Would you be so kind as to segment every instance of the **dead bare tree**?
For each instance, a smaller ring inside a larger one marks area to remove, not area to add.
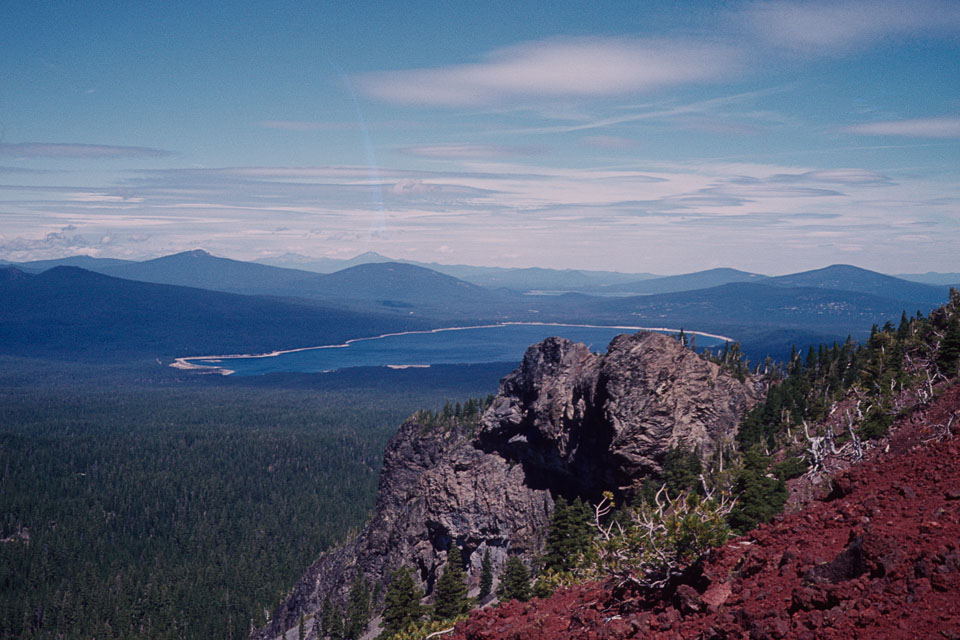
[[[700,496],[681,493],[671,499],[664,483],[655,495],[652,503],[628,510],[626,523],[616,520],[604,522],[613,509],[612,494],[604,494],[604,498],[594,509],[594,526],[598,533],[595,546],[596,566],[601,573],[616,576],[622,585],[632,583],[647,588],[662,588],[672,577],[681,573],[711,548],[724,542],[728,533],[726,519],[737,501],[728,494],[709,487],[701,474],[704,495]]]
[[[810,468],[810,473],[819,473],[825,469],[825,465],[830,448],[826,437],[817,435],[810,436],[809,428],[806,420],[802,420],[803,431],[808,444],[806,451]]]
[[[927,442],[936,441],[941,442],[946,439],[949,439],[953,437],[951,426],[953,424],[956,414],[950,416],[946,423],[939,423],[931,427],[933,435],[923,441]]]
[[[862,441],[854,429],[855,421],[849,409],[845,413],[847,420],[847,426],[850,439],[838,448],[832,424],[828,424],[823,435],[811,435],[809,426],[804,419],[803,423],[804,433],[808,446],[805,452],[810,466],[809,474],[817,474],[827,471],[830,456],[857,463],[863,459],[864,450]],[[858,401],[855,411],[859,416],[863,415],[860,409],[860,402]]]
[[[860,462],[863,458],[863,446],[861,440],[854,430],[854,421],[849,411],[846,414],[848,431],[850,438],[849,444],[852,450],[851,458],[853,462]],[[859,401],[857,407],[858,414],[862,416],[862,413],[859,413]]]

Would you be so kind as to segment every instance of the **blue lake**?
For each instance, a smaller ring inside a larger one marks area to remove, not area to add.
[[[321,372],[352,367],[382,366],[405,367],[444,364],[470,364],[496,362],[519,362],[530,345],[552,336],[560,336],[586,345],[596,352],[605,351],[610,341],[619,334],[634,333],[636,328],[564,325],[511,324],[494,326],[445,329],[428,332],[414,332],[353,340],[346,344],[283,352],[262,356],[251,356],[183,359],[189,364],[217,367],[228,370],[239,376],[258,375],[281,372]],[[697,348],[720,345],[721,339],[696,335]]]

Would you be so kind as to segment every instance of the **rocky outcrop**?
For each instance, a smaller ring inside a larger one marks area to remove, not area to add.
[[[942,427],[960,416],[960,384],[946,387],[934,402],[898,419],[886,446],[873,449],[867,460],[832,479],[842,491],[824,491],[821,498],[716,550],[706,559],[695,585],[683,584],[655,595],[619,588],[616,581],[576,585],[549,598],[525,603],[515,602],[474,613],[469,620],[457,625],[452,640],[519,640],[556,637],[572,640],[787,638],[960,638],[960,464],[960,438]]]
[[[412,566],[427,590],[431,590],[452,542],[461,547],[477,575],[484,552],[488,550],[496,563],[505,563],[507,552],[521,553],[537,549],[553,503],[548,491],[531,489],[525,485],[522,468],[494,455],[487,454],[471,446],[470,431],[463,426],[429,428],[412,419],[403,424],[386,449],[374,515],[359,536],[320,557],[301,578],[290,597],[273,616],[273,622],[256,637],[271,638],[298,625],[300,616],[320,610],[327,595],[333,602],[342,604],[352,583],[360,570],[373,584],[384,581],[395,568]]]
[[[555,495],[594,497],[603,490],[627,491],[660,470],[659,461],[670,446],[682,443],[708,457],[722,438],[733,436],[742,413],[756,402],[754,390],[680,345],[676,340],[659,334],[645,333],[616,337],[605,356],[592,353],[583,345],[554,337],[529,348],[520,367],[501,382],[498,397],[479,419],[455,422],[417,416],[403,424],[385,452],[375,512],[360,535],[320,557],[299,581],[288,600],[275,612],[271,624],[254,636],[273,639],[322,607],[325,596],[342,603],[356,574],[361,570],[373,584],[383,583],[391,571],[405,565],[413,568],[429,594],[452,543],[460,547],[471,578],[476,581],[482,557],[488,550],[497,570],[510,555],[532,556],[541,550]]]
[[[649,475],[659,473],[662,456],[669,447],[679,445],[698,450],[705,459],[711,455],[722,438],[734,435],[743,412],[757,402],[756,393],[751,384],[741,382],[666,336],[650,332],[615,337],[604,356],[593,355],[585,346],[553,337],[529,349],[520,368],[502,380],[500,394],[485,415],[477,445],[525,464],[529,483],[576,495],[595,497],[597,491],[609,489],[628,490]]]

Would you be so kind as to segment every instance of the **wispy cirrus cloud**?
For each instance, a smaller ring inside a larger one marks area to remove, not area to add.
[[[0,143],[0,156],[6,156],[24,158],[108,159],[115,158],[153,158],[175,155],[170,151],[148,147],[69,143]]]
[[[43,174],[62,173],[62,171],[57,170],[28,168],[22,167],[0,166],[0,174]]]
[[[266,120],[255,123],[258,127],[282,131],[299,132],[351,131],[361,129],[379,129],[392,130],[421,128],[424,123],[408,120],[389,120],[367,121],[359,119],[352,120],[317,121],[297,120]]]
[[[518,157],[539,155],[545,152],[543,147],[531,145],[525,146],[494,145],[486,144],[439,144],[437,145],[420,145],[405,147],[400,150],[405,154],[420,157],[445,160],[450,159],[464,160]]]
[[[257,122],[258,126],[265,128],[289,131],[319,131],[343,128],[346,123],[333,123],[313,121],[272,120]]]
[[[847,127],[841,130],[848,133],[867,135],[913,137],[926,138],[960,138],[960,117],[941,117],[937,118],[927,118],[900,120],[872,122]]]
[[[767,176],[761,179],[753,177],[745,177],[732,181],[738,184],[755,184],[760,182],[771,183],[818,183],[844,185],[886,185],[893,184],[888,176],[870,170],[855,168],[847,168],[843,169],[815,170],[796,173],[780,173]]]
[[[747,103],[764,96],[786,92],[787,87],[779,86],[759,90],[726,95],[690,102],[679,103],[630,105],[618,107],[614,115],[603,117],[588,118],[584,121],[571,124],[551,124],[503,130],[501,134],[556,134],[586,131],[646,121],[661,122],[680,128],[690,128],[690,118],[698,118],[715,122],[722,120],[731,123],[726,116],[728,111],[740,109],[742,104]],[[742,109],[736,112],[741,121],[736,127],[757,130],[749,121],[766,124],[778,118],[781,122],[785,119],[771,112],[751,112],[743,113]]]
[[[715,43],[679,40],[624,38],[580,38],[537,41],[495,50],[485,55],[480,62],[425,69],[415,69],[368,73],[357,78],[357,84],[368,96],[399,104],[448,107],[495,104],[533,100],[620,96],[684,84],[713,82],[731,75],[740,68],[740,52],[733,47]]]
[[[833,189],[781,185],[763,180],[746,183],[742,181],[704,189],[699,193],[742,199],[743,202],[756,201],[764,199],[777,200],[789,198],[816,198],[844,196],[845,194]]]
[[[752,33],[769,46],[786,49],[798,53],[819,55],[866,47],[887,39],[929,35],[960,34],[960,4],[952,0],[842,0],[758,2],[749,6],[740,16]]]
[[[580,139],[581,144],[593,148],[611,150],[627,150],[634,149],[640,146],[640,142],[636,139],[619,136],[603,135],[594,135],[592,136],[585,136]]]
[[[287,167],[257,166],[131,171],[131,178],[111,188],[0,186],[14,197],[3,204],[6,239],[0,237],[0,257],[15,259],[50,257],[76,251],[145,258],[200,245],[218,254],[250,258],[252,242],[261,251],[315,254],[335,242],[345,256],[372,249],[395,257],[440,258],[437,247],[457,247],[457,260],[476,264],[514,254],[533,264],[594,264],[597,256],[633,255],[643,246],[644,255],[663,270],[677,271],[713,246],[730,247],[724,259],[733,259],[743,246],[744,229],[749,227],[748,248],[766,261],[783,260],[786,251],[824,261],[843,245],[879,246],[897,224],[915,235],[930,234],[927,250],[934,252],[956,234],[950,222],[958,197],[954,184],[917,185],[915,176],[894,180],[864,168],[835,169],[744,163],[689,163],[590,168],[568,168],[500,160],[450,159],[443,172],[381,167],[375,176],[364,166]],[[132,234],[147,231],[149,236],[134,243]],[[942,196],[940,203],[929,200],[930,190]]]

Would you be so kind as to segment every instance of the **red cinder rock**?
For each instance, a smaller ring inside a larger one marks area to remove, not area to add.
[[[960,385],[947,388],[912,425],[905,421],[893,425],[890,451],[847,471],[842,484],[851,491],[841,499],[809,503],[805,510],[785,516],[781,523],[764,528],[753,540],[762,539],[764,544],[743,545],[744,539],[733,540],[707,561],[703,574],[710,576],[709,587],[698,597],[704,608],[696,611],[684,602],[696,602],[692,590],[680,589],[670,602],[652,598],[621,603],[597,594],[612,591],[612,585],[591,585],[560,592],[561,607],[537,599],[523,617],[561,616],[567,621],[579,615],[584,624],[555,637],[573,640],[627,638],[658,640],[696,638],[719,640],[746,638],[837,638],[949,638],[960,639],[960,510],[950,511],[955,502],[946,500],[947,493],[960,485],[960,439],[925,442],[924,415],[941,424],[960,409]],[[623,626],[603,621],[629,606],[630,616]],[[843,516],[869,510],[870,523]],[[603,601],[603,613],[592,608],[596,601]],[[473,618],[493,615],[481,610]],[[465,640],[458,630],[453,640]],[[506,635],[483,640],[506,640]],[[592,616],[581,616],[587,607]],[[936,466],[937,474],[926,472]]]

